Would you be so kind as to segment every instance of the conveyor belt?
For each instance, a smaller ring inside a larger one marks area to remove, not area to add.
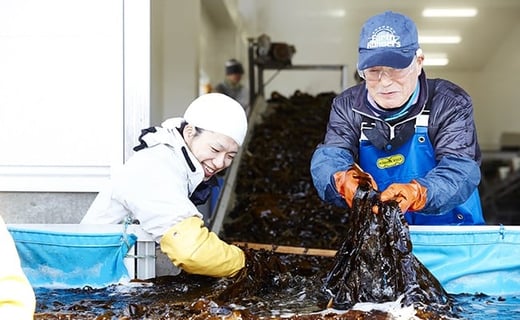
[[[223,223],[234,197],[234,191],[235,181],[243,152],[247,149],[247,145],[250,139],[255,122],[256,123],[261,120],[261,116],[267,107],[267,103],[263,97],[264,96],[257,96],[249,117],[248,133],[242,147],[240,149],[232,164],[228,169],[224,179],[224,183],[220,192],[218,203],[216,207],[216,211],[209,224],[211,230],[217,234],[219,234],[222,228]]]

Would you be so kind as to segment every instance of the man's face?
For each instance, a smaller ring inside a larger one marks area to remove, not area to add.
[[[396,69],[388,67],[377,66],[364,70],[366,85],[369,95],[376,101],[379,106],[385,109],[392,109],[402,106],[409,98],[415,89],[422,67],[423,56],[422,55],[415,58],[409,66],[403,69]]]
[[[233,73],[235,74],[231,74],[227,75],[227,79],[233,84],[237,84],[241,81],[242,75],[243,74],[237,73]]]
[[[195,129],[189,125],[185,127],[184,135],[186,143],[190,150],[202,165],[205,176],[204,180],[207,180],[217,173],[230,166],[238,151],[239,145],[231,138],[223,134],[207,130],[197,133]]]

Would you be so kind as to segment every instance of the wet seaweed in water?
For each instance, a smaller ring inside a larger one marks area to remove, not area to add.
[[[404,306],[413,306],[417,309],[429,310],[445,314],[449,313],[451,304],[449,296],[438,281],[429,271],[413,254],[408,226],[396,202],[392,201],[381,203],[379,199],[379,193],[373,190],[368,183],[361,183],[355,196],[349,223],[350,232],[338,251],[331,269],[324,279],[322,289],[331,296],[333,308],[345,310],[350,308],[359,302],[373,302],[380,303],[400,300]],[[379,213],[375,214],[371,211],[374,205],[379,206]]]
[[[242,248],[246,258],[246,266],[233,278],[233,282],[214,298],[218,303],[244,302],[244,297],[255,297],[264,293],[286,287],[288,281],[287,266],[276,254],[264,250],[256,251],[246,248]]]

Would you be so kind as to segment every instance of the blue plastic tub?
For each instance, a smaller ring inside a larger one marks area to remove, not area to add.
[[[102,226],[99,233],[84,233],[26,229],[22,228],[8,227],[14,239],[20,258],[22,267],[32,286],[36,288],[41,287],[56,287],[73,288],[89,286],[94,287],[102,287],[130,280],[128,272],[123,260],[129,249],[136,243],[137,238],[134,234],[114,233],[104,233]]]
[[[520,226],[412,226],[410,230],[414,254],[437,278],[448,292],[454,294],[467,293],[471,294],[482,293],[489,295],[520,295]]]

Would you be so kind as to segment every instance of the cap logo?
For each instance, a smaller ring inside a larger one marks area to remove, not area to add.
[[[389,26],[382,26],[375,29],[372,34],[367,44],[367,49],[371,49],[385,47],[401,47],[400,37],[396,33],[394,29]]]

